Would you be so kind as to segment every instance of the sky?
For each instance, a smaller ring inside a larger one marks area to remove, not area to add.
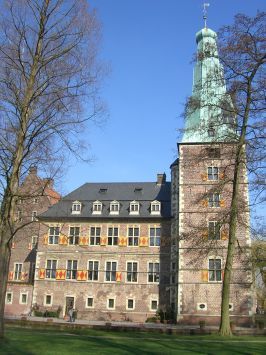
[[[108,107],[108,116],[105,123],[100,127],[90,124],[85,138],[88,146],[88,152],[92,159],[91,163],[78,162],[72,159],[65,170],[60,189],[63,194],[70,192],[87,182],[135,182],[156,181],[157,173],[166,173],[168,182],[170,179],[170,165],[177,157],[177,143],[180,139],[178,130],[184,126],[183,112],[185,99],[191,94],[193,68],[192,57],[196,50],[195,34],[203,27],[203,0],[89,0],[90,5],[96,9],[102,26],[102,41],[100,47],[100,58],[111,66],[111,72],[102,84],[102,96]],[[265,2],[261,0],[208,0],[208,27],[216,31],[222,26],[233,22],[234,15],[241,12],[253,17],[258,10],[265,10]]]

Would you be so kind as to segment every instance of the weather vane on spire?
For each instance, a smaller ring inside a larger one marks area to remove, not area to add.
[[[211,6],[210,5],[209,3],[204,3],[203,6],[203,16],[205,27],[206,29],[207,27],[207,7]]]

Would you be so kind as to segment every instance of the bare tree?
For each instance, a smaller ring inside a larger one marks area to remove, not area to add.
[[[218,188],[222,190],[226,189],[230,191],[230,204],[226,215],[220,216],[220,225],[228,224],[228,241],[222,291],[220,335],[231,335],[229,311],[229,303],[230,287],[233,271],[233,261],[239,247],[237,235],[237,229],[241,223],[245,225],[245,228],[249,228],[247,218],[243,217],[256,204],[265,202],[265,184],[261,183],[265,178],[265,167],[262,163],[265,159],[265,65],[266,58],[265,29],[265,21],[266,13],[260,12],[253,18],[240,14],[235,16],[235,20],[232,25],[223,27],[218,33],[219,47],[219,56],[224,68],[224,72],[212,70],[209,78],[207,77],[204,86],[200,88],[202,96],[193,95],[188,101],[186,107],[186,116],[191,115],[199,109],[204,109],[208,119],[207,125],[204,119],[198,129],[200,135],[211,131],[220,133],[209,140],[210,144],[217,143],[232,144],[230,163],[226,168],[229,172],[224,171],[226,178]],[[249,206],[243,191],[243,183],[247,174],[249,181],[251,196]],[[212,54],[215,49],[211,48],[205,48],[201,54],[203,59],[207,56],[217,56],[217,53]],[[224,77],[227,85],[227,92],[223,92],[219,89],[223,86]],[[185,132],[192,131],[196,128],[187,126]],[[199,52],[197,60],[201,60]],[[232,185],[227,189],[227,183]]]
[[[104,110],[99,94],[99,85],[104,72],[103,67],[97,59],[97,49],[100,36],[100,27],[94,12],[85,0],[9,0],[1,4],[0,69],[0,189],[1,199],[0,232],[0,338],[4,336],[4,325],[3,318],[11,244],[18,227],[15,220],[15,205],[20,196],[19,187],[22,179],[32,165],[58,167],[66,153],[66,149],[72,153],[80,156],[80,146],[79,134],[87,121],[99,118]]]

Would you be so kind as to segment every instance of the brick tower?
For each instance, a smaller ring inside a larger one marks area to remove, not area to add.
[[[223,68],[219,60],[216,40],[217,36],[215,32],[205,27],[196,34],[197,50],[197,60],[194,71],[193,89],[191,98],[188,105],[185,129],[182,141],[178,144],[179,158],[171,165],[172,175],[172,212],[173,216],[171,258],[171,303],[176,306],[177,320],[182,322],[197,323],[202,319],[211,324],[219,323],[220,316],[222,283],[228,241],[228,224],[232,193],[232,181],[236,143],[235,118],[227,114],[232,105],[231,98],[227,95],[223,72]],[[231,318],[240,324],[247,323],[253,313],[252,292],[252,275],[248,259],[250,242],[249,227],[247,172],[243,171],[241,181],[242,201],[241,214],[238,219],[237,238],[239,246],[234,259],[230,301],[230,310]]]

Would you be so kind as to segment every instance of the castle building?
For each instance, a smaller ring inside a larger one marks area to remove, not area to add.
[[[38,236],[37,253],[28,240],[23,243],[31,248],[32,262],[35,266],[35,278],[31,269],[22,269],[35,284],[26,286],[22,277],[18,280],[19,262],[13,249],[7,300],[11,300],[14,287],[18,287],[17,298],[22,286],[30,295],[28,304],[34,304],[40,310],[58,310],[62,318],[73,306],[78,312],[78,318],[92,320],[143,322],[159,310],[165,318],[185,323],[196,323],[205,318],[208,323],[218,324],[220,317],[221,294],[228,239],[228,226],[232,189],[232,182],[236,144],[235,118],[227,114],[232,103],[226,91],[222,67],[219,60],[215,32],[206,27],[197,33],[197,62],[195,66],[192,99],[187,111],[185,132],[182,140],[178,145],[178,158],[171,166],[171,182],[167,182],[165,174],[157,174],[157,181],[140,183],[86,183],[54,204],[50,201],[41,204],[41,210],[36,210],[40,224],[31,224],[29,236]],[[248,189],[246,172],[242,170],[241,185],[242,197],[237,229],[238,252],[234,259],[230,301],[231,316],[240,324],[248,323],[254,311],[251,270],[248,261],[250,243],[248,201]],[[21,259],[30,260],[26,250]],[[7,302],[7,311],[12,310],[12,302]],[[14,313],[26,308],[13,308]],[[33,204],[26,207],[32,209]],[[35,226],[41,230],[35,231]]]

